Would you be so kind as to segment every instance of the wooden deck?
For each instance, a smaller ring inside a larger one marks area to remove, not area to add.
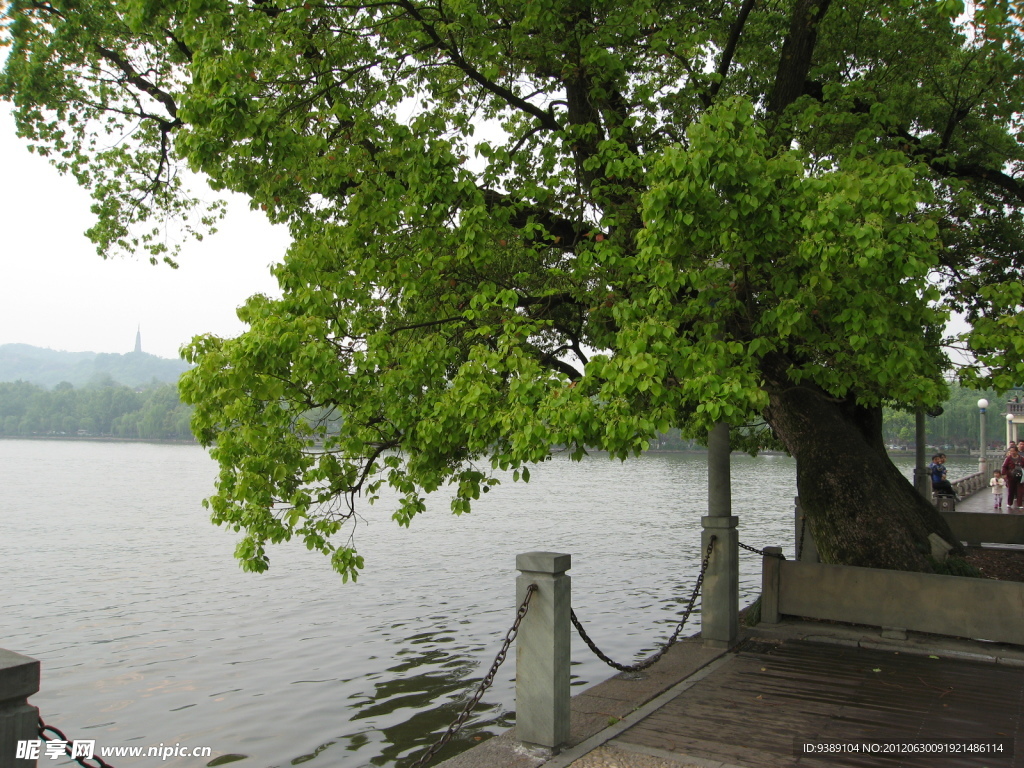
[[[1016,739],[1021,733],[1021,717],[1024,706],[1024,668],[1011,666],[792,641],[777,644],[750,640],[734,659],[675,698],[610,743],[684,758],[689,756],[755,768],[818,767],[830,766],[940,768],[1024,768],[1024,740],[1017,755],[888,756],[834,755],[825,760],[796,755],[794,747],[799,741],[822,739],[859,743],[870,740],[943,739]]]

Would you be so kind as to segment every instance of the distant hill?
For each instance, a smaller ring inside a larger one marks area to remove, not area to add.
[[[133,352],[125,354],[57,351],[23,344],[0,344],[0,382],[25,381],[49,388],[65,381],[80,387],[110,379],[119,384],[135,387],[151,383],[154,379],[163,383],[175,383],[182,372],[191,368],[185,361],[162,358],[143,352]]]

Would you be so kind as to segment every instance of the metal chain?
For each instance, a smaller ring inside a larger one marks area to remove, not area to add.
[[[780,553],[768,553],[763,550],[738,542],[740,547],[747,550],[763,556],[770,556],[782,560],[786,560],[785,554]]]
[[[521,622],[528,612],[529,604],[533,595],[538,589],[537,584],[532,584],[527,587],[526,595],[518,610],[516,618],[512,626],[507,633],[501,648],[495,658],[489,671],[482,681],[474,694],[457,717],[442,736],[415,762],[411,764],[409,768],[424,768],[435,754],[447,744],[461,728],[481,699],[485,691],[490,687],[499,668],[506,658],[508,650],[518,633]]]
[[[38,722],[38,735],[40,739],[48,743],[57,741],[62,742],[62,749],[65,754],[71,755],[68,745],[70,741],[64,733],[55,727],[46,724],[40,715]],[[108,763],[98,757],[87,758],[79,756],[71,758],[85,768],[113,768]],[[53,738],[47,734],[47,730],[58,737]]]
[[[801,514],[801,528],[798,549],[796,554],[797,560],[802,561],[804,552],[804,540],[806,529],[807,520],[805,515]]]
[[[623,665],[614,661],[601,651],[585,631],[574,612],[570,608],[570,619],[583,640],[596,655],[609,666],[624,672],[636,672],[646,669],[655,663],[676,643],[684,625],[693,610],[696,599],[700,592],[711,554],[713,550],[716,537],[711,535],[695,586],[684,614],[669,639],[656,653],[644,660],[632,665]]]

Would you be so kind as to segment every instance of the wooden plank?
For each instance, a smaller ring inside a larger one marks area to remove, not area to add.
[[[934,659],[876,651],[818,646],[808,643],[792,642],[774,647],[764,645],[740,652],[732,662],[700,681],[617,739],[628,744],[755,767],[842,766],[870,768],[905,764],[919,768],[966,768],[983,764],[995,768],[1024,768],[1024,741],[1019,756],[985,759],[952,755],[900,760],[881,756],[832,756],[826,762],[794,754],[793,739],[837,739],[846,741],[955,738],[976,739],[1017,737],[1024,705],[1024,669],[962,661]]]

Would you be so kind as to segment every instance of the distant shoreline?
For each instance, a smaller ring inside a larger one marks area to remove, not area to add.
[[[20,440],[98,442],[156,443],[160,444],[199,445],[196,440],[175,439],[171,438],[162,439],[158,438],[135,438],[108,436],[47,435],[0,435],[0,439]]]
[[[134,438],[107,436],[45,435],[0,435],[0,439],[98,442],[153,443],[157,444],[200,445],[196,440],[175,439],[143,438]],[[706,449],[698,447],[690,449],[650,449],[645,453],[706,453]],[[784,451],[765,450],[761,451],[757,455],[780,456],[788,456]],[[950,453],[946,456],[960,458],[977,458],[977,453]],[[889,450],[889,454],[902,456],[915,453],[911,450]],[[731,453],[741,454],[745,452],[736,450]],[[607,453],[596,450],[591,453]]]

